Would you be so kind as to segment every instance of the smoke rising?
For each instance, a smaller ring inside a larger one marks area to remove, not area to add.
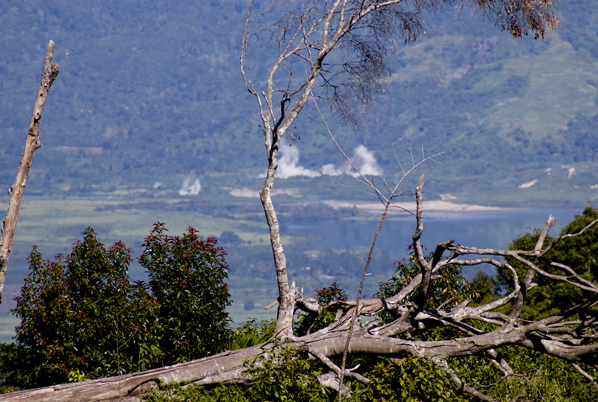
[[[198,195],[201,189],[201,187],[199,179],[196,179],[193,183],[191,177],[186,177],[188,178],[185,178],[182,186],[180,190],[179,191],[179,195],[183,196],[190,195]]]
[[[282,179],[297,176],[317,177],[322,174],[314,170],[309,170],[304,167],[299,165],[299,150],[297,147],[285,146],[281,148],[282,155],[279,160],[279,164],[277,172],[277,177]]]
[[[361,172],[364,175],[380,176],[382,174],[382,170],[379,166],[375,158],[374,154],[363,145],[359,145],[354,149],[353,154],[350,159],[353,163]],[[346,174],[357,178],[359,175],[347,160],[341,166],[337,168],[334,164],[329,164],[322,166],[322,172],[324,175],[335,176]]]
[[[339,166],[332,164],[323,165],[321,169],[321,173],[315,170],[311,170],[299,165],[300,153],[297,147],[287,146],[281,147],[281,154],[277,171],[277,177],[283,179],[297,176],[318,177],[322,175],[333,176],[338,176],[344,174],[350,175],[357,178],[359,175],[353,168],[350,163],[346,161]],[[354,150],[351,159],[353,163],[364,175],[379,176],[383,173],[375,158],[374,153],[370,151],[363,145],[359,145]],[[258,177],[266,177],[265,173]]]

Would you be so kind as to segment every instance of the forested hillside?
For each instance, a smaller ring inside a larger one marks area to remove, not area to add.
[[[245,94],[239,70],[240,40],[248,1],[236,0],[192,2],[187,0],[140,2],[95,1],[90,2],[18,0],[0,4],[0,74],[0,182],[7,188],[14,176],[28,124],[45,46],[51,38],[56,42],[55,62],[60,63],[60,74],[51,92],[42,123],[42,149],[37,153],[27,191],[29,196],[177,196],[185,181],[200,180],[205,201],[229,188],[258,188],[258,175],[264,171],[263,146],[252,98]],[[495,204],[577,205],[598,197],[597,87],[598,79],[598,3],[594,1],[562,2],[561,26],[541,41],[528,37],[513,39],[465,8],[429,16],[426,37],[399,50],[376,107],[359,116],[360,128],[336,123],[334,116],[328,117],[337,136],[350,155],[361,144],[375,157],[380,171],[390,178],[400,171],[392,147],[404,163],[422,155],[445,151],[444,155],[423,168],[431,180],[427,195],[431,200],[447,193],[459,202]],[[343,160],[318,120],[307,112],[293,130],[294,146],[301,154],[297,165],[319,176],[324,165],[341,166]],[[278,187],[300,187],[303,194],[328,199],[362,196],[334,182],[350,182],[349,176],[294,177],[290,174],[288,179],[278,182]],[[267,49],[255,49],[251,55],[252,69],[259,69]]]

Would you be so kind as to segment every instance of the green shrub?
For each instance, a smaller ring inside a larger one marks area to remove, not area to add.
[[[228,268],[224,259],[224,250],[218,247],[215,239],[202,240],[192,228],[181,237],[165,235],[164,225],[159,223],[145,240],[145,251],[140,260],[150,273],[150,283],[131,284],[127,270],[131,260],[130,252],[121,241],[106,249],[91,228],[85,230],[83,240],[75,243],[69,257],[58,255],[55,261],[45,260],[35,246],[29,258],[30,272],[25,281],[13,312],[22,320],[16,331],[16,344],[6,346],[2,350],[3,367],[9,383],[25,387],[36,387],[139,371],[206,356],[224,349],[229,335],[228,325],[229,319],[224,309],[230,304],[230,295],[225,282]]]

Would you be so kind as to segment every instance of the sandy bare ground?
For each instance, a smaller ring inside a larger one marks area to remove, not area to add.
[[[441,211],[454,212],[493,211],[498,211],[505,210],[505,208],[493,207],[468,204],[461,204],[438,200],[433,201],[425,201],[423,207],[425,211]],[[331,201],[326,204],[336,208],[351,208],[355,207],[360,209],[369,210],[383,210],[385,206],[381,203],[363,203],[347,201]],[[415,202],[400,202],[391,204],[391,211],[407,211],[414,212],[416,208]]]
[[[469,204],[462,204],[450,202],[442,200],[424,201],[424,210],[429,211],[466,212],[475,211],[498,211],[505,210],[505,208],[493,207]],[[326,204],[336,208],[352,208],[354,207],[365,210],[383,210],[385,206],[381,203],[369,202],[338,201],[335,200],[331,201],[325,201]],[[240,189],[221,187],[221,189],[228,190],[232,196],[239,197],[248,197],[250,198],[259,197],[259,190],[244,188]],[[416,207],[415,202],[398,202],[392,204],[391,210],[396,211],[407,211],[414,212]],[[272,190],[272,195],[286,194],[291,196],[300,197],[300,189],[296,188],[278,189]],[[447,195],[442,195],[448,199],[454,199],[454,197]]]

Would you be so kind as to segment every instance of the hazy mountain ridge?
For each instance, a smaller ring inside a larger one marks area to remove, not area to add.
[[[0,87],[0,179],[7,187],[13,180],[27,129],[45,47],[50,38],[56,42],[55,61],[61,65],[61,72],[50,93],[42,125],[42,148],[36,155],[27,193],[50,196],[98,194],[157,195],[167,191],[175,195],[187,176],[202,180],[202,195],[222,193],[217,187],[259,186],[258,174],[263,170],[263,149],[252,99],[244,92],[237,62],[247,0],[200,2],[178,1],[126,2],[107,1],[82,4],[66,0],[48,4],[41,1],[7,1],[0,8],[0,72],[4,78]],[[429,198],[448,192],[463,201],[497,204],[530,203],[583,203],[598,196],[598,165],[597,112],[598,54],[596,1],[561,4],[561,27],[542,42],[530,38],[516,39],[463,10],[457,21],[453,15],[430,17],[431,33],[401,50],[376,107],[363,116],[363,131],[336,124],[335,133],[349,154],[361,144],[371,151],[388,178],[400,171],[391,147],[393,143],[401,161],[410,163],[412,154],[443,152],[439,165],[432,163],[423,168],[429,178]],[[319,172],[325,164],[341,165],[343,161],[318,122],[311,119],[307,110],[292,132],[301,139],[292,144],[300,150],[300,165]],[[360,195],[335,185],[332,178],[278,180],[278,186],[302,187],[304,193],[321,198],[340,198]],[[259,60],[265,49],[255,49],[254,58]],[[520,185],[534,181],[535,185],[520,189]]]

